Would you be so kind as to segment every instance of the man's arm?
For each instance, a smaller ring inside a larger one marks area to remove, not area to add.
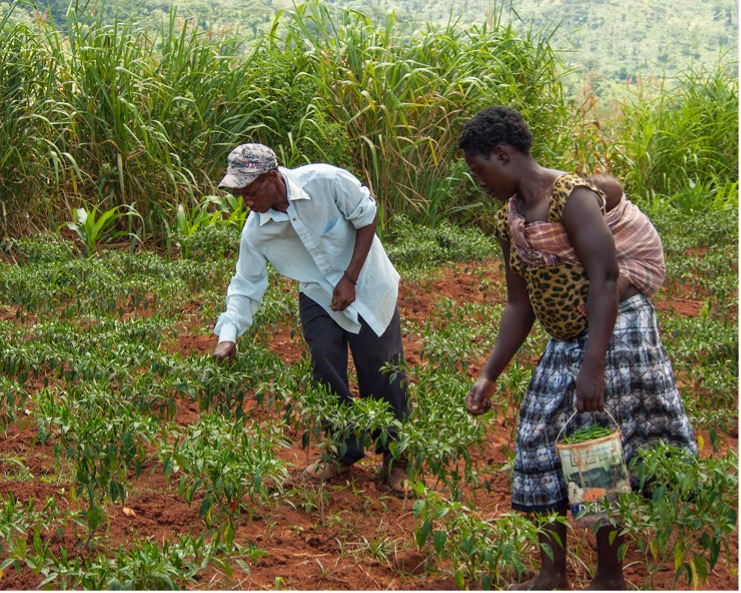
[[[240,250],[235,273],[231,280],[227,291],[226,302],[226,311],[220,315],[213,332],[219,336],[219,342],[213,352],[213,358],[219,362],[226,360],[233,361],[237,354],[236,339],[244,333],[252,324],[254,315],[259,308],[264,294],[267,288],[267,261],[251,243],[243,235],[240,242]]]
[[[372,222],[369,224],[356,230],[356,236],[352,255],[349,263],[345,270],[341,279],[335,287],[332,300],[332,309],[338,311],[342,311],[348,307],[355,299],[355,286],[372,244],[375,234],[377,226],[377,213]]]

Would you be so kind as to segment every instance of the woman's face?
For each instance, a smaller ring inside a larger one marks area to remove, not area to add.
[[[498,146],[488,157],[478,154],[465,153],[465,160],[478,184],[490,195],[499,200],[504,201],[509,199],[515,192],[517,187],[512,176],[512,163]]]

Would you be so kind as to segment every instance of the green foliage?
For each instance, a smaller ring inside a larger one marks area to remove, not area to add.
[[[211,551],[205,543],[203,536],[196,538],[185,536],[172,545],[166,541],[161,546],[154,542],[146,541],[139,543],[129,550],[118,548],[113,558],[107,558],[102,555],[82,566],[76,566],[71,570],[53,571],[41,584],[65,582],[73,576],[79,585],[85,588],[106,588],[110,590],[172,590],[197,583],[194,576],[204,569]]]
[[[593,424],[587,427],[581,428],[562,439],[561,444],[567,445],[572,444],[583,443],[592,440],[611,435],[614,431],[610,428],[597,424]]]
[[[15,1],[8,11],[0,11],[0,65],[0,142],[0,199],[3,235],[7,234],[15,211],[23,211],[27,204],[20,198],[24,183],[41,172],[40,163],[45,160],[45,138],[53,132],[47,118],[39,117],[50,94],[46,82],[54,68],[45,58],[45,50],[42,41],[27,23],[8,24],[8,19],[13,12],[19,10]]]
[[[248,213],[241,198],[227,194],[223,196],[208,196],[192,211],[188,211],[183,204],[178,204],[172,238],[179,250],[180,256],[187,259],[194,256],[194,252],[198,253],[197,259],[203,261],[211,258],[206,256],[204,250],[220,246],[221,248],[211,255],[225,255],[227,251],[233,250],[238,247],[238,234],[242,229]],[[223,235],[223,240],[218,240],[218,234]]]
[[[522,110],[535,136],[534,154],[548,166],[584,172],[607,167],[615,171],[638,201],[669,203],[681,209],[733,211],[737,203],[737,83],[733,65],[724,60],[716,71],[694,66],[677,80],[623,105],[617,119],[605,125],[571,104],[564,91],[562,56],[552,48],[562,29],[543,22],[526,30],[505,8],[477,7],[477,16],[489,14],[483,26],[436,18],[422,26],[402,10],[381,16],[377,5],[366,6],[367,13],[313,0],[272,15],[267,7],[250,4],[245,10],[245,30],[220,28],[224,17],[203,6],[187,3],[166,14],[159,5],[102,2],[97,8],[53,3],[53,22],[9,18],[23,9],[14,3],[1,17],[0,38],[0,165],[1,225],[5,234],[20,234],[32,228],[56,228],[66,213],[87,204],[104,213],[136,203],[143,225],[136,235],[172,245],[172,215],[192,231],[213,183],[223,172],[225,153],[238,142],[257,141],[272,145],[287,167],[321,160],[352,169],[380,200],[383,226],[401,215],[436,226],[449,219],[486,226],[492,207],[472,183],[455,144],[460,125],[479,108],[500,102]],[[192,250],[183,228],[176,239],[187,257]]]
[[[87,257],[91,257],[102,242],[110,242],[117,238],[136,236],[124,230],[112,230],[120,218],[135,216],[141,218],[132,206],[120,207],[116,206],[99,214],[95,206],[89,211],[84,208],[79,208],[74,211],[74,220],[65,226],[75,232],[83,246]],[[131,245],[132,250],[136,246],[135,240]]]
[[[7,255],[12,261],[18,261],[23,265],[31,265],[43,262],[49,263],[66,261],[72,258],[74,251],[74,245],[56,234],[48,233],[41,233],[30,237],[26,237],[22,239],[5,238],[0,241],[0,253]]]
[[[8,494],[0,496],[0,570],[29,571],[45,588],[194,587],[214,571],[226,575],[233,565],[262,555],[253,545],[241,549],[232,538],[245,514],[272,521],[281,504],[304,509],[311,526],[343,530],[337,540],[362,557],[390,563],[397,544],[381,532],[362,539],[349,519],[332,511],[336,495],[348,495],[346,483],[305,488],[288,484],[282,450],[284,440],[337,453],[348,435],[361,435],[369,449],[394,426],[400,437],[391,446],[393,456],[407,458],[410,479],[417,489],[415,539],[428,555],[427,570],[450,571],[459,587],[495,588],[529,571],[537,554],[537,525],[516,514],[485,514],[476,504],[493,471],[504,480],[510,465],[487,467],[478,451],[487,435],[487,420],[504,416],[511,427],[533,366],[547,338],[538,327],[500,380],[491,413],[473,419],[463,408],[472,366],[488,351],[503,307],[504,289],[480,261],[497,253],[493,240],[474,228],[459,228],[446,219],[425,228],[400,215],[389,225],[385,245],[407,277],[435,278],[439,271],[428,262],[461,262],[493,298],[466,302],[437,295],[426,319],[405,318],[404,329],[415,342],[420,362],[406,370],[412,409],[410,421],[399,427],[384,403],[370,400],[344,407],[312,382],[309,359],[305,354],[289,365],[275,351],[275,331],[300,331],[295,286],[270,274],[270,288],[233,365],[218,366],[204,350],[236,258],[240,224],[227,222],[237,205],[208,204],[215,221],[194,231],[191,257],[172,259],[151,251],[101,250],[94,258],[75,258],[73,244],[54,234],[0,241],[0,428],[10,431],[36,422],[39,446],[56,454],[60,509],[30,499],[22,503]],[[666,291],[676,282],[695,287],[705,306],[697,316],[682,316],[668,309],[659,315],[664,343],[672,359],[685,406],[697,431],[709,437],[714,452],[706,461],[647,453],[640,470],[655,490],[650,501],[633,494],[622,500],[622,528],[652,577],[665,560],[677,562],[677,581],[699,584],[727,552],[735,520],[736,455],[719,452],[737,418],[738,361],[737,294],[737,216],[710,212],[690,214],[658,207],[649,211],[661,234],[666,250],[669,275]],[[212,525],[202,536],[180,541],[174,535],[117,550],[105,550],[106,516],[138,487],[137,475],[146,470],[167,473],[179,488],[169,488],[166,495],[189,500]],[[373,490],[364,499],[356,476],[349,481],[366,514],[392,506]],[[197,401],[201,420],[190,422],[175,412]],[[81,530],[88,546],[65,544]],[[188,350],[182,337],[205,339]],[[327,419],[337,426],[330,436],[325,433]],[[8,479],[11,493],[19,477]]]
[[[435,316],[428,319],[425,324],[423,333],[421,354],[425,360],[433,364],[437,369],[453,373],[458,372],[465,375],[468,371],[470,362],[487,356],[491,348],[490,340],[492,332],[501,317],[502,307],[500,303],[468,303],[462,304],[449,297],[441,297],[436,304]],[[487,320],[482,323],[472,323],[473,320]]]
[[[145,301],[147,288],[140,280],[132,277],[125,283],[120,283],[116,269],[103,260],[97,261],[93,258],[93,263],[89,264],[82,260],[43,263],[28,270],[18,267],[12,267],[0,281],[0,292],[5,298],[5,302],[26,308],[45,310],[57,309],[62,317],[71,317],[88,307],[95,311],[106,314],[118,312],[123,314],[123,303],[129,302],[133,303]]]
[[[306,364],[302,362],[290,370],[281,378],[280,395],[285,406],[284,419],[287,425],[293,425],[300,434],[301,447],[308,448],[312,442],[316,443],[325,459],[341,457],[346,453],[346,441],[351,438],[356,438],[369,450],[373,449],[378,442],[389,443],[389,430],[399,430],[400,426],[387,402],[370,398],[354,401],[350,404],[342,403],[337,395],[330,392],[325,385],[317,384],[311,379],[310,370]]]
[[[222,546],[207,541],[204,535],[193,537],[188,535],[180,536],[174,544],[166,541],[161,546],[151,541],[140,542],[130,549],[118,548],[112,557],[99,553],[84,557],[78,556],[62,547],[56,554],[39,536],[41,532],[36,530],[32,547],[26,546],[24,540],[16,538],[11,546],[8,559],[0,566],[5,567],[14,566],[18,571],[23,563],[30,568],[34,576],[41,578],[38,588],[42,589],[54,586],[63,590],[80,588],[94,590],[171,590],[196,584],[196,576],[212,565],[231,573],[231,566],[222,560],[223,552]]]
[[[5,435],[7,428],[10,424],[18,421],[19,417],[24,414],[24,406],[28,400],[29,396],[25,388],[14,379],[10,377],[0,376],[0,435]],[[4,344],[0,336],[0,345]]]
[[[224,146],[236,144],[238,135],[251,128],[235,118],[235,111],[256,109],[253,103],[239,101],[245,78],[244,67],[237,64],[240,43],[226,35],[211,37],[170,15],[158,33],[132,18],[108,21],[101,12],[88,12],[73,5],[65,17],[65,31],[40,21],[32,28],[20,25],[1,29],[3,51],[9,52],[2,72],[6,115],[0,135],[0,154],[5,156],[13,177],[2,180],[4,225],[13,230],[25,220],[52,222],[73,206],[78,195],[102,211],[136,202],[143,219],[147,221],[164,194],[173,206],[195,196],[198,185],[209,187],[212,174],[223,166]]]
[[[192,260],[195,264],[200,265],[212,261],[214,257],[221,257],[225,260],[232,260],[236,263],[239,247],[241,230],[232,225],[222,224],[209,224],[197,228],[187,235],[176,233],[172,235],[181,257],[187,260]]]
[[[450,561],[455,582],[459,589],[498,589],[511,582],[517,582],[525,574],[532,572],[532,556],[539,546],[537,525],[528,518],[519,514],[504,514],[492,519],[483,519],[472,509],[459,502],[447,500],[438,493],[416,486],[418,500],[414,501],[413,509],[417,524],[415,531],[415,540],[420,549],[430,545],[430,554],[440,561]]]
[[[387,253],[396,266],[403,268],[418,269],[428,266],[435,266],[445,262],[468,261],[490,258],[499,251],[493,239],[474,227],[462,229],[447,220],[442,220],[436,226],[415,224],[409,216],[397,216],[387,236]]]
[[[664,570],[665,562],[673,560],[675,573],[671,588],[675,589],[681,577],[694,589],[698,589],[715,567],[721,551],[725,551],[730,562],[730,550],[737,524],[738,456],[732,451],[723,456],[712,456],[704,460],[664,444],[659,444],[650,450],[642,451],[640,463],[632,468],[640,482],[642,491],[649,490],[649,498],[644,498],[637,492],[621,495],[618,504],[619,520],[622,532],[632,540],[643,557],[649,576],[645,586],[651,589],[654,573]]]
[[[452,499],[457,500],[461,495],[464,484],[480,485],[478,469],[473,465],[472,454],[484,444],[486,425],[471,416],[465,410],[464,399],[470,385],[466,377],[448,369],[434,369],[431,364],[423,364],[413,369],[410,379],[410,396],[414,402],[411,417],[402,427],[396,447],[405,453],[408,461],[408,472],[415,477],[428,475],[435,480],[435,485],[444,487]]]
[[[290,50],[296,47],[309,57],[310,69],[306,74],[316,86],[315,110],[324,113],[328,121],[343,123],[354,150],[353,168],[383,202],[386,216],[405,213],[434,222],[472,207],[456,144],[460,121],[483,106],[501,102],[525,109],[536,131],[553,126],[567,111],[557,71],[557,59],[547,44],[547,34],[517,34],[512,28],[498,23],[461,29],[450,23],[446,26],[429,25],[410,34],[399,29],[392,13],[380,27],[364,14],[343,8],[334,14],[325,3],[310,1],[288,14],[284,44]],[[548,110],[527,107],[538,96],[537,103],[552,105]]]
[[[73,462],[77,494],[86,494],[87,509],[82,513],[82,522],[92,536],[105,520],[105,512],[102,504],[104,495],[108,495],[114,503],[119,500],[123,505],[126,495],[127,472],[132,469],[137,477],[141,474],[143,464],[147,457],[145,445],[151,442],[156,432],[152,418],[142,414],[115,395],[109,385],[94,383],[83,388],[73,389],[58,394],[53,390],[45,390],[36,398],[40,414],[37,421],[41,441],[45,442],[54,431],[59,440],[54,446],[57,468],[62,455]]]
[[[738,235],[738,212],[726,211],[721,215],[717,212],[685,212],[658,207],[648,207],[646,211],[661,236],[667,260],[686,258],[688,250],[693,248],[714,247],[706,254],[711,257],[716,253],[726,253],[738,249],[737,241]],[[682,233],[675,232],[679,228],[683,229]],[[728,257],[724,255],[727,264]]]
[[[244,37],[232,32],[206,32],[171,13],[158,30],[131,15],[109,21],[104,10],[87,12],[74,4],[64,15],[64,22],[1,28],[7,66],[2,69],[5,117],[0,128],[0,155],[6,155],[12,176],[1,181],[11,199],[5,204],[3,225],[16,233],[33,222],[44,228],[83,199],[102,212],[135,202],[149,233],[159,233],[170,224],[162,215],[180,204],[198,203],[198,195],[210,193],[214,179],[223,172],[224,158],[230,147],[247,140],[271,144],[287,166],[322,160],[354,170],[380,199],[386,217],[406,213],[437,222],[456,212],[468,216],[480,207],[454,143],[461,120],[481,106],[502,101],[524,109],[536,131],[549,129],[567,116],[555,55],[549,48],[547,35],[521,34],[497,22],[482,27],[430,26],[411,35],[397,27],[392,15],[380,27],[358,12],[342,10],[336,13],[314,0],[277,14],[271,30],[247,48]],[[562,153],[559,141],[551,148],[554,156]],[[538,103],[551,105],[547,110],[533,107]]]
[[[731,215],[738,210],[738,79],[729,72],[730,64],[722,63],[713,70],[699,68],[687,71],[672,88],[667,82],[656,97],[637,95],[633,101],[622,104],[620,115],[615,125],[615,141],[607,150],[607,158],[617,176],[624,180],[628,195],[639,204],[661,202],[686,212],[715,212]]]
[[[252,519],[254,506],[267,506],[282,489],[282,485],[288,475],[284,464],[276,455],[276,449],[287,445],[278,426],[270,425],[262,427],[256,422],[246,426],[242,420],[231,420],[212,414],[202,417],[195,428],[181,438],[177,434],[174,445],[163,445],[160,452],[167,476],[180,474],[179,487],[187,502],[191,504],[196,493],[202,488],[205,492],[199,508],[199,514],[210,528],[214,524],[225,544],[230,548],[234,541],[236,523],[244,508]]]
[[[20,573],[21,567],[26,565],[37,577],[46,567],[49,559],[53,557],[50,540],[52,536],[60,537],[67,519],[59,509],[54,497],[49,498],[43,507],[37,509],[37,501],[31,497],[26,504],[22,504],[12,493],[0,496],[0,559],[0,574],[11,566]]]
[[[695,318],[667,319],[663,322],[663,336],[676,373],[681,380],[686,410],[696,428],[708,430],[712,446],[718,446],[721,439],[737,422],[738,328],[735,319],[726,321],[705,316]]]

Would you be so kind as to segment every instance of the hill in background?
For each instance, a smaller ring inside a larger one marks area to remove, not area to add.
[[[334,2],[362,9],[377,5],[396,6],[397,16],[403,23],[418,22],[422,19],[438,22],[459,18],[461,24],[475,23],[482,24],[488,19],[497,18],[525,32],[530,29],[552,33],[551,47],[559,50],[566,64],[575,69],[571,84],[592,76],[594,86],[608,88],[651,78],[670,78],[694,66],[714,67],[722,56],[730,53],[735,59],[738,49],[738,6],[734,0],[575,0],[523,0],[496,2],[484,0],[443,0],[436,2],[421,0],[356,0],[352,2]],[[604,79],[614,84],[605,85]]]
[[[398,30],[411,32],[430,23],[444,24],[451,19],[465,25],[498,21],[511,24],[524,32],[531,29],[551,35],[551,47],[559,50],[566,64],[575,70],[568,79],[577,90],[588,79],[593,91],[611,93],[610,89],[650,78],[670,78],[694,66],[715,67],[721,56],[736,55],[738,48],[738,5],[732,0],[566,0],[505,0],[501,2],[481,0],[325,0],[332,11],[345,7],[355,9],[367,15],[379,24],[384,23],[389,12],[394,11]],[[294,7],[292,0],[172,0],[179,17],[196,19],[203,29],[236,30],[249,39],[268,31],[277,12]],[[103,11],[107,18],[135,14],[159,22],[168,18],[170,2],[163,0],[95,0],[87,3],[91,10]],[[37,0],[38,12],[49,11],[58,26],[63,26],[69,0]],[[9,5],[0,2],[0,13]]]

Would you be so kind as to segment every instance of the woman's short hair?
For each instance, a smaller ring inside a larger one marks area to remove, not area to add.
[[[480,111],[465,123],[458,139],[458,147],[466,153],[473,154],[478,154],[488,157],[495,147],[501,144],[508,144],[525,154],[529,154],[533,139],[528,127],[520,113],[510,108],[502,106],[494,106]]]

